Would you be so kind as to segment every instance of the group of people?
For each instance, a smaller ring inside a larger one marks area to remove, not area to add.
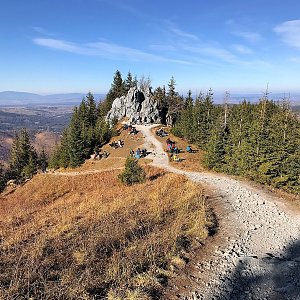
[[[175,142],[170,140],[169,137],[166,141],[167,145],[167,152],[172,153],[170,154],[175,154],[173,153],[177,154],[180,153],[180,149],[177,147]]]
[[[168,136],[168,134],[163,128],[159,128],[161,129],[156,130],[156,135],[162,137]]]
[[[136,151],[132,150],[130,150],[130,156],[135,158],[138,159],[142,158],[147,156],[147,150],[145,148],[141,149],[139,147]]]
[[[180,153],[180,149],[177,147],[175,142],[170,140],[169,137],[166,141],[167,145],[167,152],[171,153],[170,154],[170,159],[176,162],[180,162],[181,160],[178,155]]]
[[[114,149],[121,148],[124,146],[124,141],[120,139],[121,140],[111,142],[109,145],[110,146]]]
[[[166,142],[167,144],[167,152],[171,154],[170,155],[171,160],[178,162],[179,162],[183,159],[180,159],[178,155],[181,151],[178,147],[177,147],[175,142],[170,140],[170,138],[167,138]],[[189,145],[187,145],[186,150],[186,152],[191,153],[193,153],[197,151],[198,150],[191,149],[193,148]]]
[[[128,134],[134,134],[134,135],[138,133],[137,129],[130,124],[128,125],[129,124],[124,124],[123,126],[123,130],[127,130],[128,132]]]
[[[94,150],[94,154],[91,155],[91,158],[95,160],[97,159],[98,160],[104,159],[108,157],[109,156],[109,152],[105,151],[105,149],[102,153],[102,150],[97,148]]]

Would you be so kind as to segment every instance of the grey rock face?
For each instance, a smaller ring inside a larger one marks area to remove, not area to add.
[[[126,95],[115,99],[112,104],[112,107],[106,116],[107,120],[111,122],[115,117],[119,120],[125,117],[129,118],[129,121],[139,124],[161,123],[161,118],[157,102],[153,100],[152,94],[150,89],[143,91],[136,88],[131,88]]]

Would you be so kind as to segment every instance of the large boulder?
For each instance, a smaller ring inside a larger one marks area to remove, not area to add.
[[[157,102],[153,100],[152,94],[150,88],[145,91],[135,88],[131,88],[128,92],[126,96],[124,96],[117,98],[113,101],[112,106],[106,117],[109,122],[113,121],[115,119],[121,120],[121,119],[126,117],[130,120],[128,121],[139,124],[162,123],[161,116],[159,111]]]

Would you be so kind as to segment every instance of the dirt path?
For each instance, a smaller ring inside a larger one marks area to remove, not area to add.
[[[162,167],[170,171],[188,176],[191,180],[207,184],[217,194],[218,201],[222,206],[222,214],[220,218],[221,228],[220,243],[216,243],[203,260],[195,264],[196,273],[186,275],[194,282],[193,287],[191,285],[185,286],[185,292],[179,289],[176,298],[181,299],[294,299],[300,299],[300,216],[287,210],[285,206],[274,197],[262,191],[228,177],[214,174],[182,171],[169,166],[168,158],[161,144],[151,133],[152,126],[141,126],[135,126],[145,135],[145,147],[152,152],[150,155],[154,166]]]

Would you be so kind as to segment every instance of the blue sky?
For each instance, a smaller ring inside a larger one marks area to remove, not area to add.
[[[259,93],[266,89],[268,83],[270,92],[282,92],[289,93],[300,92],[300,0],[294,0],[204,0],[171,1],[167,0],[34,0],[3,0],[0,4],[0,91],[12,90],[41,93],[82,92],[107,93],[116,70],[120,70],[124,78],[129,70],[133,75],[150,77],[153,87],[167,85],[172,75],[175,79],[178,91],[185,94],[190,88],[193,93],[205,92],[211,87],[215,93]]]

